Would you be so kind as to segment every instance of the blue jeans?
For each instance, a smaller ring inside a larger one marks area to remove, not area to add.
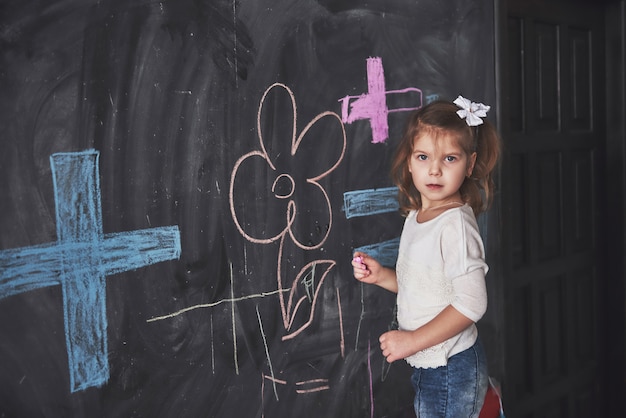
[[[415,392],[414,408],[417,418],[477,418],[483,405],[488,386],[488,376],[486,358],[481,342],[477,341],[472,347],[449,358],[446,366],[428,369],[415,367],[411,379]]]

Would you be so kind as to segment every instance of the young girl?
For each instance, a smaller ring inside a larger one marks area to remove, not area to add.
[[[492,172],[499,156],[499,137],[493,126],[483,118],[490,107],[474,103],[460,96],[453,103],[441,101],[434,102],[416,111],[411,117],[392,164],[392,179],[399,189],[399,200],[402,213],[406,216],[395,270],[385,267],[365,253],[355,252],[352,264],[355,278],[365,283],[374,284],[396,293],[399,329],[384,333],[379,339],[382,352],[388,362],[404,359],[413,367],[412,383],[416,392],[414,406],[417,417],[478,417],[483,403],[488,384],[486,361],[475,324],[484,314],[487,304],[485,277],[488,267],[485,262],[483,245],[475,216],[488,208],[493,196]]]

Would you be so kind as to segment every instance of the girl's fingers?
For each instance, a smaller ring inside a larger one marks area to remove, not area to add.
[[[355,266],[364,266],[363,261],[363,257],[359,255],[355,256],[354,256],[352,260],[352,264]]]
[[[365,258],[364,254],[356,252],[354,255],[352,262],[353,267],[366,271],[368,270],[367,266],[364,262]]]

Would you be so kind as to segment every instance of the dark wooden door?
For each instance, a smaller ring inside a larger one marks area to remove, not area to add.
[[[509,0],[506,5],[505,43],[504,47],[505,95],[502,108],[505,149],[502,172],[504,268],[506,311],[506,332],[504,398],[507,418],[524,417],[604,417],[600,374],[602,366],[604,331],[601,325],[604,317],[602,298],[604,232],[602,165],[605,136],[602,102],[604,96],[603,21],[602,8],[593,2]]]

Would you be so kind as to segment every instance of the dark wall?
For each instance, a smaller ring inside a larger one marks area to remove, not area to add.
[[[403,362],[386,365],[378,347],[378,336],[394,325],[394,295],[372,286],[362,286],[352,278],[350,260],[353,249],[368,246],[390,260],[403,220],[394,210],[388,165],[408,111],[438,97],[453,99],[459,94],[486,103],[495,103],[492,1],[459,1],[181,1],[3,1],[0,10],[0,416],[329,417],[402,416],[413,407],[408,368]],[[348,191],[362,198],[350,207],[343,201]]]

